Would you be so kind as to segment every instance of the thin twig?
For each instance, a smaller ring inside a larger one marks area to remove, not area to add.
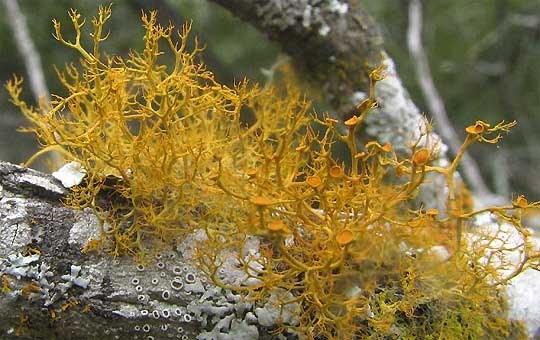
[[[4,0],[4,4],[6,11],[6,18],[13,33],[18,51],[23,59],[30,82],[31,89],[36,102],[39,103],[42,98],[48,103],[50,103],[50,96],[46,83],[40,57],[31,38],[26,21],[26,19],[19,6],[17,0]]]
[[[31,90],[37,104],[42,104],[44,108],[50,108],[51,99],[49,90],[46,83],[40,56],[33,42],[28,29],[26,19],[19,6],[17,0],[4,0],[5,13],[10,27],[13,32],[15,43],[20,54],[23,59],[30,83]],[[54,165],[58,165],[62,164],[62,157],[54,151],[51,155],[51,159]]]
[[[409,51],[416,69],[416,75],[424,97],[443,139],[448,145],[454,156],[460,148],[459,137],[448,118],[444,103],[434,83],[429,66],[428,60],[422,42],[422,9],[420,0],[410,0],[409,7],[409,23],[407,35],[407,39]],[[473,191],[481,195],[489,195],[490,191],[481,175],[477,163],[465,152],[461,161],[461,166],[463,174]]]

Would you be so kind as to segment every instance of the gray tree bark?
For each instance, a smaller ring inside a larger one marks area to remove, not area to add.
[[[0,338],[5,339],[192,339],[260,339],[271,338],[265,329],[278,319],[279,311],[269,304],[257,306],[240,300],[239,296],[212,285],[194,266],[190,258],[194,239],[189,238],[169,251],[159,255],[146,265],[137,264],[130,258],[114,258],[106,254],[85,254],[80,251],[88,241],[99,236],[100,224],[91,211],[74,211],[64,207],[61,201],[67,192],[57,180],[49,175],[0,161],[0,275],[2,282],[0,297]]]
[[[358,1],[280,0],[212,0],[243,20],[253,25],[271,39],[279,43],[284,52],[291,56],[296,70],[311,83],[312,87],[319,89],[333,108],[345,113],[353,109],[355,102],[350,100],[355,92],[365,90],[367,82],[366,72],[379,64],[382,50],[382,37],[371,17],[360,8]]]

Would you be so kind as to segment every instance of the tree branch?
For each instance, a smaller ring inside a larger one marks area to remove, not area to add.
[[[443,139],[448,145],[452,153],[456,155],[461,145],[460,139],[448,118],[444,103],[434,83],[431,73],[428,60],[422,42],[422,10],[420,0],[411,0],[409,6],[409,25],[407,35],[408,48],[411,55],[411,59],[415,65],[417,78],[431,113],[435,121],[437,130],[440,132]],[[465,153],[460,163],[463,174],[469,184],[474,191],[482,196],[488,195],[490,192],[482,177],[479,169],[473,158],[467,153]]]
[[[17,0],[4,0],[4,6],[6,10],[6,18],[15,38],[14,41],[20,54],[23,59],[30,82],[32,92],[37,104],[41,100],[45,100],[48,104],[50,101],[49,91],[46,84],[40,56],[36,49],[32,40],[26,23],[26,19],[19,6]]]
[[[306,0],[295,1],[273,0],[211,0],[226,8],[246,22],[250,23],[281,45],[285,53],[292,57],[295,67],[311,84],[313,88],[319,89],[333,109],[348,113],[355,103],[351,99],[354,93],[366,88],[366,68],[373,68],[381,61],[382,37],[372,19],[360,6],[358,1],[328,1]]]
[[[190,339],[275,339],[267,330],[287,320],[279,307],[271,302],[256,304],[244,300],[238,295],[215,286],[195,267],[192,258],[194,240],[202,236],[195,234],[187,237],[170,250],[157,255],[146,264],[136,264],[130,256],[118,258],[102,253],[80,253],[90,239],[99,237],[101,225],[91,210],[73,211],[63,206],[61,200],[68,193],[58,181],[49,175],[0,161],[0,281],[0,337],[7,340],[66,339],[153,339],[171,338]],[[524,321],[531,335],[538,331],[540,316],[536,292],[540,282],[540,272],[529,269],[513,279],[507,290],[509,298],[510,316]],[[235,269],[235,264],[226,262],[231,258],[222,258],[227,269],[224,280],[236,280],[243,271]]]

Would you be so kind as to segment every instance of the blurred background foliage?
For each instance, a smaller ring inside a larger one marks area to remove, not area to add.
[[[424,41],[435,83],[444,99],[451,121],[459,132],[477,119],[494,122],[502,119],[518,121],[518,125],[498,148],[478,145],[471,150],[492,190],[500,194],[525,193],[533,200],[540,199],[538,172],[540,168],[540,71],[540,2],[527,0],[454,0],[450,1],[424,1]],[[219,7],[204,0],[116,0],[113,6],[113,16],[109,24],[111,35],[106,44],[107,51],[124,55],[132,48],[141,48],[143,31],[139,18],[142,9],[159,8],[161,21],[166,24],[170,20],[178,26],[193,19],[193,31],[207,47],[201,56],[220,81],[230,84],[245,77],[260,82],[265,82],[264,69],[271,68],[279,56],[278,46],[268,41],[265,36]],[[18,0],[26,17],[32,37],[41,56],[49,90],[53,93],[64,93],[56,78],[53,65],[60,66],[79,57],[73,51],[61,45],[53,39],[51,18],[56,17],[63,23],[68,24],[67,8],[75,8],[88,17],[97,13],[97,5],[110,2],[85,0]],[[398,71],[414,101],[430,117],[418,85],[406,44],[408,0],[362,0],[363,5],[376,17],[385,38],[385,47],[397,63]],[[10,104],[3,88],[0,92],[0,159],[17,163],[25,161],[37,148],[32,137],[14,131],[25,122]],[[4,8],[0,6],[0,80],[2,84],[14,74],[26,76],[24,65],[13,41],[13,35],[6,21]],[[25,96],[32,101],[31,94],[28,90]],[[66,37],[70,30],[65,24]]]

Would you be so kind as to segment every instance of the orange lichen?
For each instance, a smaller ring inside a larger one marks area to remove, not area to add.
[[[354,155],[354,159],[361,159],[366,156],[366,153],[362,151],[363,152],[359,152]]]
[[[262,196],[255,196],[250,199],[250,202],[257,206],[262,206],[260,207],[268,206],[273,204],[272,200]]]
[[[320,187],[322,183],[323,183],[321,178],[319,176],[315,175],[311,176],[308,176],[306,179],[306,183],[310,186],[314,188]]]
[[[345,121],[344,124],[349,127],[357,125],[359,122],[359,118],[356,116],[352,116],[352,117]]]
[[[334,178],[340,178],[344,176],[344,170],[341,166],[335,165],[331,167],[329,171],[329,175]]]
[[[430,157],[430,152],[429,150],[425,148],[421,148],[421,149],[415,151],[412,157],[412,159],[413,165],[421,167],[426,165],[429,161]]]
[[[67,311],[67,310],[79,305],[80,301],[74,298],[70,298],[70,299],[61,305],[60,310],[63,312]]]
[[[253,168],[254,169],[248,169],[246,172],[247,175],[251,178],[255,177],[257,174],[257,169]]]
[[[288,232],[290,231],[286,224],[284,223],[280,220],[273,220],[267,224],[267,228],[271,231],[277,231]]]
[[[371,77],[369,78],[375,82],[383,80],[386,76],[387,74],[387,70],[386,72],[384,64],[381,63],[381,64],[371,71],[369,76]]]
[[[9,277],[5,274],[4,274],[0,277],[2,281],[2,293],[6,294],[12,291],[10,284]]]
[[[33,280],[28,284],[26,285],[21,289],[21,296],[28,298],[31,293],[36,293],[40,292],[41,288],[39,283],[37,281]]]
[[[236,290],[261,306],[277,291],[288,291],[293,297],[272,302],[280,309],[294,304],[296,322],[276,324],[275,333],[288,328],[305,338],[347,339],[360,338],[437,338],[446,339],[503,338],[513,330],[517,339],[525,333],[504,315],[500,287],[528,267],[538,268],[539,254],[531,244],[529,235],[514,210],[539,206],[520,196],[511,205],[473,210],[456,181],[457,165],[468,147],[476,142],[495,143],[516,123],[500,123],[493,126],[480,121],[467,128],[468,135],[449,166],[426,166],[437,151],[419,144],[430,137],[429,123],[410,148],[409,156],[400,157],[390,144],[381,145],[375,141],[359,146],[357,132],[367,114],[378,105],[374,85],[386,75],[382,64],[370,73],[369,96],[358,107],[359,113],[343,122],[329,117],[308,116],[310,104],[292,87],[258,89],[244,81],[230,87],[220,84],[197,58],[198,44],[192,52],[187,49],[189,25],[175,39],[172,26],[164,27],[157,23],[155,11],[141,16],[146,32],[143,51],[132,51],[127,58],[100,53],[103,26],[111,14],[109,7],[100,9],[89,49],[77,38],[74,42],[63,39],[60,23],[55,21],[55,37],[63,44],[79,52],[83,62],[58,73],[67,94],[56,96],[50,107],[32,108],[21,100],[21,80],[17,77],[6,85],[12,100],[28,118],[45,151],[58,149],[72,161],[79,162],[88,173],[82,185],[73,187],[65,203],[76,209],[91,208],[101,221],[101,236],[85,245],[84,252],[104,250],[117,257],[128,253],[137,260],[182,241],[189,234],[200,230],[208,236],[196,242],[195,264],[221,288]],[[505,260],[506,246],[498,246],[501,235],[481,235],[474,241],[465,238],[472,218],[487,211],[512,225],[521,239],[519,250],[526,256],[516,265]],[[444,211],[416,206],[415,197],[429,173],[441,176],[447,183],[448,195]],[[216,274],[233,249],[247,276],[258,279],[253,286],[232,286],[220,280]],[[246,240],[255,235],[261,239],[260,260],[263,264],[255,273],[245,260]],[[82,24],[79,13],[69,12],[78,38]],[[420,249],[444,249],[449,255],[437,259]],[[253,113],[253,121],[246,125],[239,116],[244,108]],[[344,144],[348,154],[336,160],[335,145]],[[172,56],[173,62],[165,66],[164,54]],[[500,262],[483,260],[488,253]],[[400,175],[399,182],[390,177],[393,173]]]
[[[426,210],[426,215],[431,216],[435,216],[439,214],[439,213],[438,209],[433,208]]]
[[[520,195],[513,201],[513,205],[520,208],[527,208],[529,205],[529,203],[527,199],[522,195]]]
[[[346,245],[350,243],[354,240],[354,235],[352,231],[350,230],[343,230],[343,231],[339,233],[336,237],[336,240],[339,245]]]
[[[329,118],[331,117],[326,117],[325,120],[326,123],[331,124],[333,125],[338,123],[339,121],[337,119]]]
[[[386,152],[390,152],[392,149],[392,145],[389,143],[384,144],[381,148],[382,150],[382,151]]]
[[[357,108],[359,112],[366,112],[371,110],[372,108],[372,100],[368,98],[364,100],[359,104],[355,107]]]
[[[52,309],[48,309],[47,312],[48,315],[53,321],[59,317],[58,312],[57,314],[56,310]]]
[[[478,121],[473,125],[468,126],[465,130],[470,134],[480,134],[484,132],[488,127],[489,129],[489,124],[485,123],[481,121]]]
[[[15,331],[15,334],[17,337],[22,336],[26,329],[27,331],[29,324],[29,318],[28,314],[24,311],[19,315],[19,323]]]
[[[86,254],[90,253],[91,252],[96,252],[99,250],[101,242],[100,241],[95,239],[92,239],[88,241],[81,251],[82,252]]]
[[[20,254],[23,256],[39,255],[41,254],[41,250],[40,249],[35,247],[27,246],[26,249]]]

